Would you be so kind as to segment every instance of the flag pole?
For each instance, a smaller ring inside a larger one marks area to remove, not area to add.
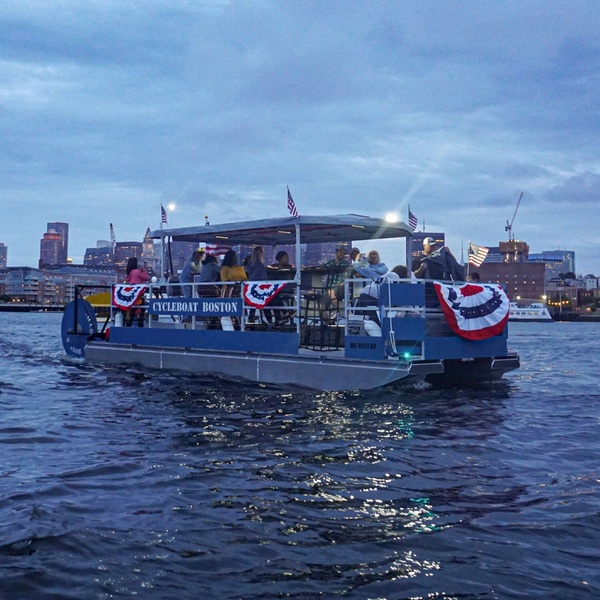
[[[472,240],[470,239],[469,238],[468,247],[468,254],[467,267],[467,271],[466,276],[468,280],[470,273],[470,264],[471,264],[469,259],[471,251],[471,244]]]
[[[163,282],[164,278],[164,237],[162,233],[163,228],[162,213],[163,207],[161,202],[161,217],[160,221],[161,239],[161,244],[160,267],[160,281]]]

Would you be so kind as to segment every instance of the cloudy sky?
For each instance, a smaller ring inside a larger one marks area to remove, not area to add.
[[[212,223],[286,215],[286,188],[288,184],[301,214],[334,214],[348,212],[380,216],[395,210],[407,221],[407,205],[429,231],[445,231],[447,241],[457,256],[468,240],[491,246],[507,238],[505,223],[512,218],[520,192],[525,192],[513,225],[514,236],[529,243],[531,251],[575,249],[578,273],[600,273],[599,231],[600,161],[600,3],[595,0],[489,1],[265,0],[55,0],[4,0],[0,9],[0,203],[0,240],[8,245],[8,266],[37,266],[40,240],[50,220],[70,223],[70,257],[81,263],[85,248],[109,237],[109,222],[114,224],[117,241],[142,240],[146,227],[159,228],[160,204],[177,203],[168,224],[175,227],[202,223],[207,213]],[[403,250],[385,248],[386,263],[403,258]]]

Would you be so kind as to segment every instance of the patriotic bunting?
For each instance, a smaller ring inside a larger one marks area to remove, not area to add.
[[[266,307],[286,285],[286,283],[254,282],[245,282],[243,285],[243,294],[246,304],[260,309]]]
[[[494,284],[478,284],[450,285],[434,281],[434,286],[443,312],[450,327],[457,335],[470,340],[482,340],[500,334],[504,329],[508,321],[510,302],[501,286]]]
[[[112,305],[123,310],[126,310],[137,304],[141,304],[141,298],[148,287],[143,284],[131,285],[133,284],[118,284],[113,287],[112,301]]]

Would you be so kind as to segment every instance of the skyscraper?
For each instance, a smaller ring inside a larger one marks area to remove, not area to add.
[[[47,225],[47,233],[56,232],[61,236],[61,243],[56,264],[66,265],[68,262],[68,233],[69,227],[68,223],[60,222],[49,222]]]
[[[117,242],[115,247],[114,264],[118,271],[124,273],[127,265],[128,259],[131,257],[141,258],[142,254],[143,246],[142,242],[137,242],[132,241],[128,242]]]
[[[0,268],[3,268],[7,266],[7,247],[4,242],[0,242]]]
[[[60,234],[54,231],[51,231],[44,234],[40,244],[40,251],[39,268],[41,269],[50,265],[57,265],[61,264],[59,261],[60,254],[62,250],[62,238]]]

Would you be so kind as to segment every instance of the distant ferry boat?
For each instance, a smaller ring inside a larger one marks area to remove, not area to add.
[[[545,304],[541,302],[535,302],[527,306],[520,306],[515,302],[511,302],[509,312],[509,321],[513,321],[548,322],[553,320]]]

